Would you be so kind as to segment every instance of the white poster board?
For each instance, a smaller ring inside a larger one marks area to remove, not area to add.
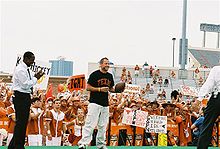
[[[180,85],[180,90],[183,94],[183,95],[187,96],[191,96],[196,97],[198,96],[198,89],[194,87],[184,85]]]
[[[133,110],[130,108],[125,108],[124,110],[122,122],[123,124],[135,126],[145,128],[146,126],[146,124],[148,113],[144,111],[138,110]]]
[[[140,94],[141,88],[141,86],[139,85],[127,84],[126,82],[124,93],[136,93]]]
[[[146,127],[146,132],[149,133],[167,133],[167,116],[152,115],[148,115],[148,118],[146,124],[147,122]]]

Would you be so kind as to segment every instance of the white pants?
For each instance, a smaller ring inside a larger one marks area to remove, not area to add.
[[[7,146],[8,146],[13,136],[13,133],[8,133],[7,142]]]
[[[39,135],[28,135],[28,142],[29,146],[42,146],[42,135],[38,134]]]
[[[104,107],[94,103],[90,103],[88,106],[88,111],[85,123],[85,125],[82,131],[82,138],[78,143],[78,145],[89,145],[90,141],[91,143],[93,131],[97,125],[98,131],[96,139],[96,146],[99,148],[106,145],[106,129],[109,119],[109,107]]]
[[[46,137],[46,146],[61,146],[61,137],[52,137],[52,140],[48,140],[48,137]]]

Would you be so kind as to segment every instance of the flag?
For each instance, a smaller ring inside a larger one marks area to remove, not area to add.
[[[52,84],[49,84],[49,86],[46,93],[46,99],[50,97],[53,97],[53,92],[52,94],[53,90]]]

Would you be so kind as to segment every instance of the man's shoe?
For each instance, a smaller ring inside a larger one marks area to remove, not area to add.
[[[80,145],[78,149],[86,149],[86,145]]]
[[[109,149],[105,146],[101,146],[103,147],[97,148],[100,149]]]

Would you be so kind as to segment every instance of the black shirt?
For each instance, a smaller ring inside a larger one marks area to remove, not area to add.
[[[111,74],[107,72],[108,73],[103,73],[99,70],[94,71],[91,75],[90,73],[90,75],[87,83],[94,87],[107,87],[112,88],[114,86],[114,82],[112,74]],[[89,98],[90,103],[95,103],[102,106],[107,106],[109,105],[108,100],[108,92],[92,92],[91,90],[90,96],[90,100]]]

